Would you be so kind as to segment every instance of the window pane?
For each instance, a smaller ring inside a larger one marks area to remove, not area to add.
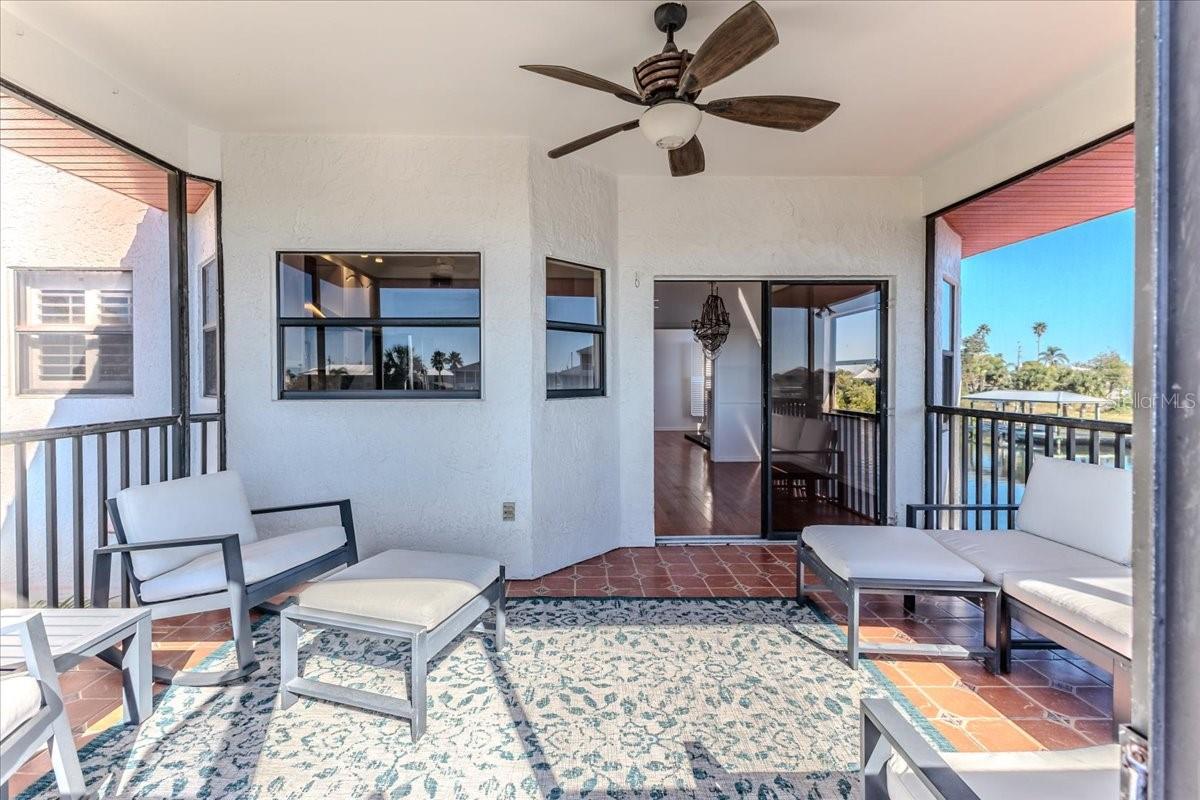
[[[203,333],[203,391],[205,396],[212,397],[218,395],[218,360],[217,356],[218,338],[216,329],[206,329]]]
[[[290,327],[284,329],[284,389],[288,391],[316,391],[371,390],[376,388],[373,335],[370,328],[349,327],[343,328],[300,328]]]
[[[562,390],[601,389],[600,368],[603,356],[602,335],[568,331],[548,330],[546,334],[547,374],[547,391]]]
[[[100,325],[119,325],[128,326],[132,324],[132,292],[127,290],[105,290],[100,292]]]
[[[383,359],[383,388],[390,390],[438,391],[467,391],[478,392],[480,388],[480,334],[478,328],[390,327],[382,329]]]
[[[80,325],[85,322],[85,297],[83,289],[75,290],[41,289],[39,296],[39,321],[43,324],[71,324]]]
[[[548,259],[547,264],[546,306],[547,320],[552,321],[597,325],[602,324],[602,312],[601,299],[603,274],[600,270],[576,266]]]
[[[280,315],[284,317],[324,318],[368,318],[391,317],[426,318],[474,318],[480,314],[480,262],[477,254],[345,254],[285,253],[280,255],[279,267]]]
[[[942,325],[941,347],[943,351],[952,351],[954,347],[954,332],[953,328],[954,318],[954,287],[949,281],[942,281],[942,288],[941,309],[940,309]]]
[[[217,304],[218,300],[217,271],[215,262],[210,261],[202,268],[203,304],[203,314],[202,321],[205,326],[216,325],[218,318]]]
[[[33,393],[75,392],[105,394],[131,394],[133,390],[133,351],[132,334],[126,333],[93,335],[84,333],[23,333],[18,336],[21,365],[21,391]]]

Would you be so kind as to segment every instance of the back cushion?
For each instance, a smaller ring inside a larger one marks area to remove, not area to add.
[[[1131,471],[1061,459],[1036,456],[1017,515],[1018,528],[1034,534],[1127,566],[1131,562],[1132,540],[1132,478]]]
[[[257,536],[241,479],[236,472],[226,471],[124,489],[117,496],[117,506],[127,542],[131,544],[170,539],[229,534],[237,534],[243,544],[254,541]],[[139,580],[146,580],[181,566],[206,553],[220,550],[219,544],[206,546],[170,548],[132,553],[133,570]]]
[[[802,417],[773,413],[771,421],[772,430],[771,435],[773,447],[777,449],[790,450],[798,449],[803,418]]]

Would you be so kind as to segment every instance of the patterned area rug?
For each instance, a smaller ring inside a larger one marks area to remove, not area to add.
[[[815,611],[784,600],[511,599],[508,644],[500,656],[492,652],[490,638],[476,633],[461,638],[429,666],[427,734],[414,746],[407,721],[303,698],[285,712],[278,708],[278,619],[265,617],[256,629],[256,652],[263,667],[248,683],[219,689],[171,687],[157,700],[156,711],[142,727],[120,726],[94,739],[80,754],[89,787],[103,798],[543,798],[843,798],[858,796],[858,701],[863,696],[891,696],[940,750],[952,749],[869,662],[852,673],[833,652],[844,642],[840,631]],[[302,642],[302,673],[376,691],[405,695],[406,645],[314,630]],[[21,798],[55,797],[52,776],[46,775]],[[208,658],[205,670],[234,663],[228,646]]]

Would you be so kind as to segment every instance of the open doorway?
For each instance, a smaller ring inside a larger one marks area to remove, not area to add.
[[[657,536],[762,536],[762,286],[760,282],[656,281],[654,330],[655,342],[655,531]],[[692,321],[700,316],[701,308],[714,286],[730,316],[730,332],[715,361],[706,358],[692,331]]]
[[[655,404],[655,533],[662,538],[683,536],[793,538],[806,526],[817,524],[872,524],[882,519],[886,504],[881,473],[886,445],[886,297],[883,283],[868,281],[657,281],[655,285]],[[706,357],[691,328],[712,291],[720,297],[730,317],[729,334],[714,360]]]

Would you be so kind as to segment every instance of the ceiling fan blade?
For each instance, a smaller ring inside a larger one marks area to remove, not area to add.
[[[839,103],[815,98],[791,96],[753,96],[728,98],[712,101],[700,107],[707,113],[741,123],[800,132],[806,131],[824,121],[839,107]]]
[[[766,12],[756,1],[752,0],[717,27],[702,44],[695,54],[680,80],[677,91],[679,97],[696,92],[718,81],[745,66],[778,44],[778,35],[774,23]]]
[[[693,136],[688,143],[679,148],[668,151],[670,169],[672,176],[678,177],[696,174],[704,171],[705,166],[704,151],[697,136]]]
[[[551,65],[520,65],[522,69],[577,85],[609,93],[625,101],[638,105],[643,105],[642,99],[635,93],[620,85],[606,79],[567,67]]]
[[[638,127],[640,121],[632,120],[590,134],[553,149],[549,151],[548,156],[554,159],[581,149],[623,131],[627,131]]]

